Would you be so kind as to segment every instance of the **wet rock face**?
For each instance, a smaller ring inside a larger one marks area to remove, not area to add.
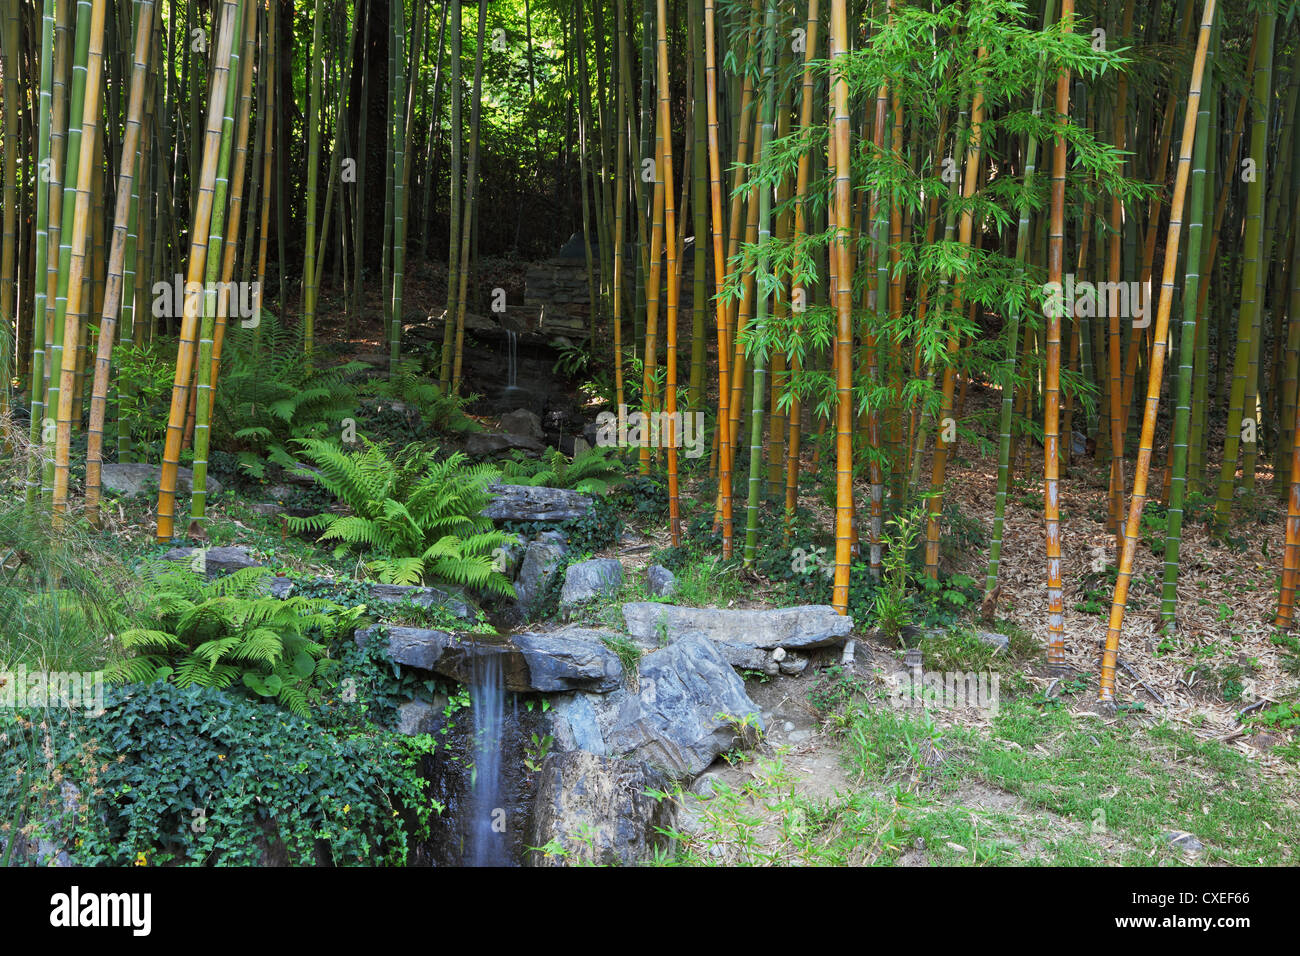
[[[561,562],[568,552],[567,545],[554,541],[536,540],[528,544],[514,584],[518,610],[521,618],[525,620],[532,616],[541,606],[554,579],[559,572]]]
[[[551,852],[529,851],[524,862],[531,866],[557,866],[584,863],[602,865],[633,865],[651,859],[656,848],[665,847],[669,841],[658,830],[672,828],[675,817],[673,801],[649,796],[648,790],[666,791],[670,785],[666,776],[643,762],[617,759],[577,751],[548,755],[540,769],[525,842],[528,847],[551,847]]]
[[[430,784],[424,795],[444,808],[430,817],[430,835],[412,849],[411,864],[429,866],[462,866],[470,864],[477,810],[474,798],[474,733],[471,709],[461,709],[447,717],[441,715],[431,730],[440,742],[435,752],[422,758],[421,771]],[[498,856],[515,864],[523,863],[527,845],[526,836],[536,788],[536,773],[528,768],[528,760],[536,766],[542,755],[532,743],[532,735],[545,736],[539,707],[530,712],[523,701],[507,699],[500,742],[500,806],[490,809],[499,810],[500,829],[491,831],[504,843]]]

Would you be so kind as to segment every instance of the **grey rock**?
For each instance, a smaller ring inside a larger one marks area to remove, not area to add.
[[[398,724],[396,729],[398,733],[410,736],[433,733],[439,725],[441,716],[440,710],[425,701],[411,700],[398,706]]]
[[[283,509],[280,505],[274,502],[255,502],[250,505],[250,510],[257,514],[265,516],[274,516],[282,513]]]
[[[585,516],[592,507],[592,497],[573,490],[497,483],[490,488],[494,499],[483,509],[483,515],[499,522],[509,521],[520,522],[547,521],[562,522]]]
[[[503,637],[468,635],[451,639],[433,669],[442,675],[464,683],[471,681],[475,672],[474,659],[488,656],[500,656],[505,689],[519,693],[583,690],[601,693],[612,691],[621,686],[622,668],[617,655],[602,642],[604,632],[575,628],[551,632],[515,634]]]
[[[295,582],[291,579],[285,576],[274,576],[269,579],[268,588],[270,595],[281,599],[286,599],[295,587]]]
[[[568,537],[565,532],[558,530],[550,530],[540,532],[535,536],[534,540],[552,544],[567,545]]]
[[[703,774],[693,781],[689,789],[697,797],[701,800],[709,800],[713,798],[717,795],[717,791],[716,786],[718,778],[712,774]]]
[[[535,413],[527,409],[518,409],[502,415],[499,420],[501,430],[508,434],[527,436],[539,440],[543,439],[543,431],[540,417]]]
[[[256,567],[264,567],[262,563],[251,556],[247,548],[235,546],[208,548],[179,547],[173,548],[163,555],[164,560],[184,563],[196,571],[201,568],[210,578],[221,573]],[[198,561],[201,553],[202,560]]]
[[[605,739],[610,751],[646,761],[680,779],[706,769],[718,755],[736,745],[737,735],[733,721],[756,715],[759,709],[745,692],[744,685],[712,642],[698,636],[688,636],[639,660],[639,693],[625,698]]]
[[[547,713],[549,721],[549,731],[554,740],[554,748],[556,752],[580,750],[599,755],[607,755],[600,720],[602,708],[597,705],[603,700],[589,694],[579,693],[557,695],[551,699],[551,706]]]
[[[395,605],[409,602],[425,609],[438,605],[446,609],[454,616],[462,619],[471,620],[476,616],[477,609],[467,599],[463,591],[453,588],[447,589],[432,587],[406,585],[372,584],[367,593],[367,601]]]
[[[1195,835],[1181,831],[1168,831],[1164,834],[1166,841],[1173,846],[1188,852],[1195,853],[1204,850],[1204,846]]]
[[[395,663],[430,671],[434,670],[453,637],[449,632],[440,630],[390,626],[387,630],[388,640],[388,654]],[[377,628],[355,630],[354,639],[358,645],[364,647]]]
[[[714,641],[715,645],[725,660],[735,669],[741,671],[762,671],[766,673],[776,674],[779,665],[772,661],[766,650],[748,645],[723,641]]]
[[[145,463],[105,463],[101,469],[101,485],[104,490],[123,496],[134,496],[143,493],[146,488],[156,489],[159,484],[162,466]],[[177,473],[177,490],[190,495],[193,490],[193,473],[191,469],[180,466]],[[223,487],[220,481],[209,474],[206,479],[206,492],[209,497],[219,494]]]
[[[853,618],[838,613],[829,605],[813,605],[764,610],[694,608],[649,602],[634,602],[623,605],[623,612],[629,633],[635,637],[655,639],[664,628],[670,643],[694,635],[729,644],[769,650],[779,647],[792,648],[815,648],[838,643],[852,631]]]
[[[808,665],[808,658],[791,655],[778,663],[780,673],[789,676],[797,676],[803,673],[806,669]]]
[[[525,618],[529,617],[538,609],[558,571],[559,564],[568,551],[564,545],[538,541],[528,543],[514,584],[518,606]]]
[[[668,790],[669,783],[665,776],[644,763],[613,759],[579,751],[549,754],[541,766],[524,844],[540,848],[554,842],[564,849],[563,855],[531,851],[525,861],[530,866],[559,866],[575,863],[629,865],[646,861],[669,841],[659,831],[673,827],[675,816],[673,801],[649,796],[647,790]]]
[[[568,607],[617,592],[623,583],[624,574],[621,562],[611,558],[602,558],[589,560],[570,565],[567,569],[560,602],[562,607]]]
[[[676,581],[674,573],[660,565],[654,564],[649,567],[647,573],[647,587],[650,594],[654,596],[665,597],[671,596],[676,591]]]
[[[465,450],[468,455],[478,457],[495,455],[515,450],[520,450],[540,454],[546,447],[541,441],[526,435],[507,434],[484,432],[477,432],[469,435],[466,440]]]
[[[782,726],[782,730],[787,734],[793,732],[796,728],[794,724],[789,721],[785,721]]]

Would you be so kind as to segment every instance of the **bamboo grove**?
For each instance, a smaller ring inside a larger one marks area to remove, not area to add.
[[[116,380],[123,351],[166,339],[175,354],[156,515],[159,542],[203,528],[213,409],[227,333],[273,313],[299,325],[305,362],[318,361],[323,309],[344,315],[344,333],[375,317],[392,369],[401,363],[412,264],[436,261],[447,277],[445,301],[417,306],[443,318],[436,382],[444,394],[463,391],[466,315],[485,311],[479,240],[504,217],[491,187],[502,160],[482,139],[515,109],[520,178],[553,195],[584,238],[592,361],[611,368],[614,404],[667,415],[663,448],[640,447],[638,469],[666,477],[671,542],[681,538],[683,473],[672,431],[678,412],[705,412],[711,441],[707,478],[723,558],[754,565],[765,507],[794,519],[809,471],[833,454],[833,603],[844,613],[854,575],[880,576],[893,519],[919,508],[924,574],[938,578],[950,465],[962,444],[986,448],[998,471],[984,591],[995,601],[1014,475],[1041,476],[1048,664],[1066,664],[1064,555],[1070,544],[1062,512],[1083,447],[1108,466],[1107,518],[1117,572],[1101,664],[1100,699],[1110,701],[1145,502],[1167,506],[1161,621],[1176,625],[1182,520],[1192,495],[1208,501],[1216,530],[1231,533],[1236,498],[1261,480],[1288,508],[1276,626],[1293,625],[1300,557],[1300,24],[1290,0],[958,0],[641,0],[313,0],[3,0],[3,244],[0,250],[0,413],[41,452],[27,479],[28,507],[98,519],[101,463],[139,454],[113,418],[131,405],[131,382]],[[176,478],[183,459],[194,469],[187,520]],[[967,403],[976,388],[997,392],[991,416]],[[169,312],[156,302],[175,274],[184,280]]]

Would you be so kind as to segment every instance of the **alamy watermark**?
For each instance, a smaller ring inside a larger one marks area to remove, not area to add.
[[[1047,282],[1041,287],[1044,295],[1043,310],[1045,316],[1115,317],[1132,319],[1134,328],[1145,328],[1151,323],[1151,282],[1077,282],[1073,273],[1064,275],[1064,282]]]
[[[200,314],[201,299],[208,296],[215,296],[217,313],[230,318],[240,318],[242,327],[253,328],[259,324],[261,300],[260,281],[246,282],[241,281],[206,283],[185,280],[181,274],[175,273],[171,283],[161,281],[154,283],[152,289],[153,297],[152,314],[159,318],[177,318],[186,313],[189,305],[189,314]]]
[[[922,674],[909,673],[903,680],[891,687],[889,698],[891,706],[898,708],[918,705],[935,709],[952,709],[968,707],[987,712],[991,716],[996,716],[999,708],[1000,684],[1000,672],[926,672]]]
[[[630,412],[624,404],[619,406],[618,413],[606,411],[598,414],[596,445],[604,447],[616,447],[647,446],[653,448],[686,448],[685,457],[698,458],[703,455],[705,436],[705,417],[703,412]]]
[[[15,709],[59,707],[84,709],[89,716],[98,717],[104,713],[104,672],[54,672],[39,670],[28,671],[25,665],[19,665],[15,671],[0,671],[0,708]]]

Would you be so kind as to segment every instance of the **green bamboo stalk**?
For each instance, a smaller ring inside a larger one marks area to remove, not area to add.
[[[1181,332],[1178,347],[1179,371],[1174,422],[1172,471],[1168,504],[1164,575],[1161,609],[1161,619],[1167,627],[1175,623],[1181,532],[1186,485],[1195,345],[1199,316],[1197,312],[1205,200],[1206,162],[1209,134],[1209,100],[1214,96],[1213,71],[1207,73],[1196,119],[1196,137],[1192,155],[1191,190]],[[1216,47],[1211,47],[1209,56],[1213,57]]]
[[[1256,164],[1255,180],[1247,184],[1246,215],[1243,236],[1243,268],[1236,351],[1222,464],[1219,478],[1214,524],[1219,531],[1225,530],[1230,517],[1237,469],[1247,417],[1258,430],[1258,419],[1254,409],[1245,403],[1254,390],[1249,382],[1257,368],[1256,329],[1260,325],[1262,276],[1266,269],[1263,263],[1263,207],[1266,179],[1268,132],[1271,112],[1272,70],[1275,25],[1277,16],[1276,3],[1268,2],[1259,13],[1257,51],[1252,92],[1254,108],[1249,155]]]
[[[770,220],[772,194],[770,189],[762,187],[759,191],[758,206],[757,298],[754,321],[748,336],[753,374],[753,388],[750,415],[750,446],[746,526],[743,560],[745,567],[752,567],[756,558],[758,519],[762,481],[763,421],[768,344],[766,339],[769,310],[769,293],[766,287],[769,272]],[[763,58],[764,81],[762,129],[755,165],[761,170],[773,135],[776,104],[776,85],[775,40],[777,11],[775,0],[766,0],[763,33]]]

